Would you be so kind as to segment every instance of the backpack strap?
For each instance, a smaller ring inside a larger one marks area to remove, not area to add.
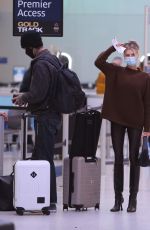
[[[53,55],[50,56],[52,57],[46,60],[58,70],[61,69],[62,65],[57,57]]]
[[[68,68],[68,64],[67,63],[63,64],[62,64],[56,56],[52,55],[50,56],[52,57],[46,60],[58,70],[56,71],[62,71],[60,70]]]

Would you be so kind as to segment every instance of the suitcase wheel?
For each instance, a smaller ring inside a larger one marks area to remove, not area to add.
[[[50,215],[50,210],[42,210],[42,213],[45,215]]]
[[[82,208],[82,211],[87,211],[89,209],[85,208]]]
[[[76,207],[76,211],[81,211],[81,208],[80,207]]]
[[[24,212],[24,209],[22,208],[16,208],[16,211],[17,215],[23,216]]]
[[[50,212],[49,207],[45,207],[41,209],[43,210],[42,211],[43,215],[50,215]]]
[[[68,205],[67,204],[63,204],[63,211],[66,210],[68,211]]]
[[[83,208],[84,210],[83,205],[75,205],[75,210],[77,211],[81,211],[81,208],[83,211]]]
[[[99,211],[99,204],[96,204],[95,206],[95,210],[97,210],[98,209]]]

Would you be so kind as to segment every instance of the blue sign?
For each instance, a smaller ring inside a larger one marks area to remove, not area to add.
[[[15,36],[19,36],[23,34],[25,32],[29,30],[34,30],[38,32],[43,36],[51,36],[58,37],[63,36],[63,0],[13,0],[13,35]]]
[[[0,57],[0,64],[7,64],[8,62],[8,58],[6,57]]]

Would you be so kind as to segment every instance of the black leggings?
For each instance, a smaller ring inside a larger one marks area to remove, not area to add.
[[[136,193],[138,192],[139,180],[140,169],[137,165],[137,161],[139,152],[140,144],[141,139],[142,129],[138,129],[124,126],[113,122],[111,122],[111,131],[112,143],[114,151],[115,156],[114,171],[114,188],[116,193],[119,193],[123,191],[123,181],[124,177],[123,172],[123,149],[125,133],[127,131],[129,142],[129,149],[130,169],[130,193]]]

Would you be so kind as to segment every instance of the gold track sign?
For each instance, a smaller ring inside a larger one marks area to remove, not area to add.
[[[13,0],[13,36],[20,36],[25,32],[29,30],[34,30],[41,33],[42,36],[60,37],[63,36],[63,0],[29,0],[31,1],[25,0]]]

